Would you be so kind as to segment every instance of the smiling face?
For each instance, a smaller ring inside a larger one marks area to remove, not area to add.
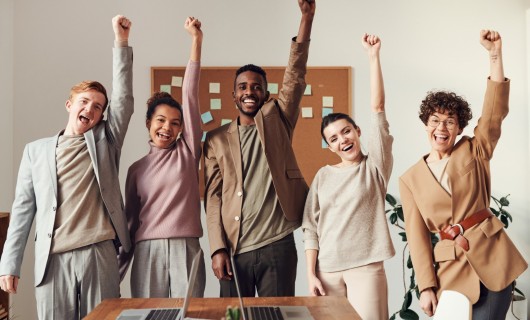
[[[240,116],[240,120],[243,122],[247,122],[254,123],[253,119],[259,110],[268,99],[269,97],[269,93],[266,89],[266,83],[264,77],[257,73],[252,71],[245,71],[238,75],[235,82],[235,88],[233,94],[233,98],[236,105],[239,110]]]
[[[456,141],[457,136],[461,134],[462,130],[459,126],[458,118],[455,114],[451,116],[444,113],[435,112],[429,116],[425,129],[431,145],[431,150],[429,158],[432,160],[440,159],[451,154],[451,152]]]
[[[81,135],[91,129],[101,121],[103,117],[103,113],[106,102],[106,98],[104,94],[95,90],[87,90],[89,91],[80,92],[72,95],[70,99],[66,101],[65,105],[69,115],[68,122],[64,133],[67,135]]]
[[[146,127],[148,128],[151,141],[159,148],[165,149],[169,147],[177,138],[182,128],[182,115],[179,109],[170,106],[166,104],[161,104],[156,107],[151,119],[146,120]]]
[[[359,138],[361,134],[360,128],[355,128],[353,124],[344,119],[340,119],[330,123],[323,130],[323,134],[330,150],[338,155],[342,160],[341,165],[348,165],[360,162],[363,157],[361,150],[360,140]]]

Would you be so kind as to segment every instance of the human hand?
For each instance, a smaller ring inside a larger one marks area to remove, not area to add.
[[[437,298],[432,288],[428,288],[421,292],[420,297],[420,306],[427,316],[431,317],[435,314],[437,305]]]
[[[375,56],[379,54],[380,49],[381,45],[381,41],[379,37],[375,35],[371,35],[366,33],[362,36],[362,44],[364,48],[367,52],[369,56]]]
[[[307,15],[314,16],[315,12],[316,6],[315,0],[298,0],[298,2],[302,15]]]
[[[486,30],[488,29],[484,30],[480,30],[480,42],[483,47],[491,53],[500,51],[502,48],[502,42],[500,34],[496,31],[492,30]]]
[[[323,286],[320,280],[317,276],[313,274],[314,275],[308,275],[309,291],[310,295],[313,296],[325,296],[326,294],[324,290]]]
[[[192,37],[202,37],[203,34],[201,28],[201,22],[196,18],[191,16],[187,18],[185,22],[184,27],[187,31]]]
[[[129,35],[130,30],[132,23],[129,19],[124,16],[120,15],[116,15],[112,20],[112,23],[116,41],[128,41]]]
[[[232,272],[232,267],[228,255],[224,249],[220,249],[214,254],[212,258],[212,268],[215,276],[220,280],[231,280]]]
[[[0,289],[8,293],[16,294],[19,280],[19,277],[11,275],[2,275],[4,276],[0,276]]]

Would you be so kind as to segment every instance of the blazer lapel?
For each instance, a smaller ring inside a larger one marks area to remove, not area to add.
[[[56,149],[58,145],[58,140],[61,133],[60,133],[55,136],[53,140],[50,141],[46,147],[48,167],[55,197],[56,198],[58,197],[57,176],[56,152]]]
[[[262,110],[259,110],[258,114],[254,118],[261,142],[263,150],[266,151],[265,139],[264,124],[263,119],[263,115]]]
[[[239,133],[237,124],[238,118],[237,120],[232,121],[228,128],[227,132],[227,136],[228,146],[231,153],[238,181],[243,181],[242,174],[242,166],[240,141],[239,137]]]
[[[99,178],[99,172],[98,170],[99,166],[97,158],[97,154],[95,144],[95,139],[93,134],[93,130],[88,130],[84,135],[86,142],[88,151],[92,162],[95,175],[98,181],[98,185],[100,183]]]

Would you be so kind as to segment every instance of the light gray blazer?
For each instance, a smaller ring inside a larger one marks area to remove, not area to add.
[[[55,153],[60,133],[55,136],[34,141],[26,145],[20,165],[14,201],[10,217],[10,223],[4,248],[0,261],[0,275],[10,275],[19,276],[25,247],[33,221],[36,220],[35,246],[35,287],[42,282],[47,265],[53,234],[56,211],[58,203],[56,158]],[[103,120],[84,134],[104,204],[123,248],[128,251],[131,246],[118,177],[121,150],[130,119],[134,110],[134,102],[132,92],[132,47],[113,48],[113,89],[110,105],[107,111],[107,120]]]

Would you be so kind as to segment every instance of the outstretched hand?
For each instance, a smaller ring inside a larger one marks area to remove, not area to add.
[[[375,35],[370,35],[366,33],[362,36],[362,45],[369,55],[375,55],[379,54],[380,49],[381,45],[381,41],[379,37]]]
[[[298,0],[298,3],[303,16],[307,14],[313,16],[314,16],[315,12],[316,6],[315,0]]]
[[[496,31],[492,30],[486,30],[481,30],[480,33],[480,42],[483,47],[490,52],[502,50],[502,42],[500,34]]]
[[[196,18],[191,16],[187,18],[185,22],[184,27],[187,31],[192,37],[202,37],[203,34],[201,28],[201,22]]]
[[[112,20],[113,29],[115,34],[115,40],[118,41],[128,41],[129,35],[130,30],[132,23],[129,19],[124,16],[120,15],[116,15]]]

